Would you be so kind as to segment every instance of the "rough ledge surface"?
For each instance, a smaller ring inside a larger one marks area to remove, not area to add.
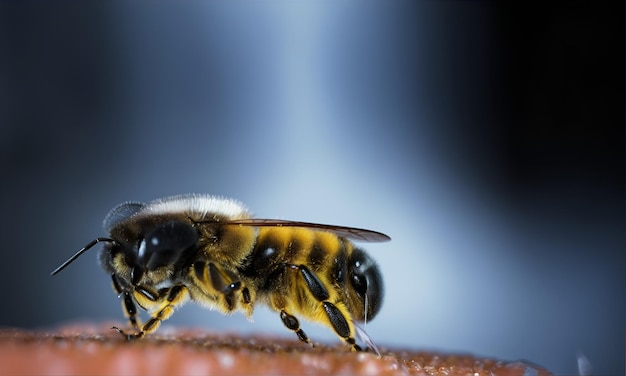
[[[336,346],[317,345],[313,348],[301,342],[269,337],[245,337],[229,334],[218,334],[197,330],[179,330],[153,335],[138,341],[128,342],[108,327],[74,326],[51,332],[6,328],[0,330],[0,374],[7,375],[33,374],[44,375],[100,375],[105,374],[128,375],[211,375],[216,374],[247,375],[418,375],[481,376],[485,375],[506,376],[541,376],[550,374],[544,368],[525,362],[507,362],[470,356],[385,348],[381,348],[382,358],[370,353],[355,353],[340,344]]]

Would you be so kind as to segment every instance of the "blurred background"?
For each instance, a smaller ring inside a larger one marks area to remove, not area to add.
[[[53,279],[48,273],[90,240],[104,234],[100,223],[114,205],[127,200],[147,201],[168,195],[192,192],[221,195],[241,200],[258,216],[364,227],[388,233],[393,242],[363,245],[379,263],[386,278],[386,305],[366,329],[380,346],[474,354],[506,360],[526,359],[559,374],[578,374],[576,355],[585,354],[597,374],[623,374],[626,319],[624,257],[624,3],[568,2],[567,6],[517,2],[246,2],[111,2],[0,2],[0,142],[3,267],[0,283],[4,287],[0,326],[48,329],[71,322],[123,321],[121,307],[92,250]],[[191,304],[180,309],[165,325],[293,337],[274,312],[258,307],[253,325],[238,314],[228,318]],[[307,323],[304,330],[316,341],[338,341],[328,329]]]

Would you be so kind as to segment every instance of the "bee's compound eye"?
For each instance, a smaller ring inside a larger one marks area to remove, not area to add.
[[[355,269],[353,274],[352,275],[352,284],[356,292],[361,296],[365,296],[365,295],[367,291],[367,280],[365,276],[357,269]]]
[[[182,252],[193,247],[198,242],[198,233],[192,226],[184,222],[172,221],[158,226],[148,233],[144,240],[143,244],[139,247],[138,262],[145,265],[147,270],[153,270],[159,267],[167,265],[176,261]]]
[[[373,318],[378,312],[382,304],[384,292],[382,276],[377,265],[372,258],[360,249],[355,248],[350,257],[348,267],[350,278],[350,282],[359,299],[363,305],[363,310],[358,310],[364,313],[360,319],[368,318],[369,319]],[[354,312],[355,316],[358,316],[360,312]]]

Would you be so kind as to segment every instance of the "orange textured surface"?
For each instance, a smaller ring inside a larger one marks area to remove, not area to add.
[[[198,331],[178,331],[169,335],[155,335],[129,343],[113,330],[87,327],[73,327],[50,333],[8,329],[0,330],[0,374],[5,375],[100,375],[105,374],[128,375],[211,375],[215,374],[244,375],[403,375],[466,375],[537,376],[548,375],[547,371],[534,365],[519,362],[509,363],[487,359],[480,359],[465,355],[449,355],[433,353],[396,350],[381,348],[382,357],[369,353],[355,353],[340,345],[331,347],[319,345],[314,348],[298,341],[261,337],[243,337],[231,335],[219,335]]]

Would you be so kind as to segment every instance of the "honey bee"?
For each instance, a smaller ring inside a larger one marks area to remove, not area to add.
[[[380,270],[372,258],[347,239],[375,242],[391,240],[388,236],[379,232],[355,228],[285,220],[254,218],[238,201],[207,195],[190,194],[163,198],[148,203],[126,202],[114,207],[104,220],[104,227],[110,236],[95,238],[50,274],[55,275],[96,244],[103,243],[99,256],[102,267],[111,275],[113,288],[121,299],[123,310],[133,329],[132,333],[113,327],[129,340],[143,337],[157,329],[162,321],[170,317],[175,308],[190,300],[225,314],[241,311],[251,320],[255,303],[264,304],[278,313],[284,325],[296,334],[301,341],[312,343],[301,327],[298,317],[323,324],[330,328],[355,351],[362,350],[355,340],[355,336],[380,355],[376,345],[358,323],[373,319],[381,308],[384,290]],[[143,325],[139,322],[137,305],[148,312],[151,316]]]

